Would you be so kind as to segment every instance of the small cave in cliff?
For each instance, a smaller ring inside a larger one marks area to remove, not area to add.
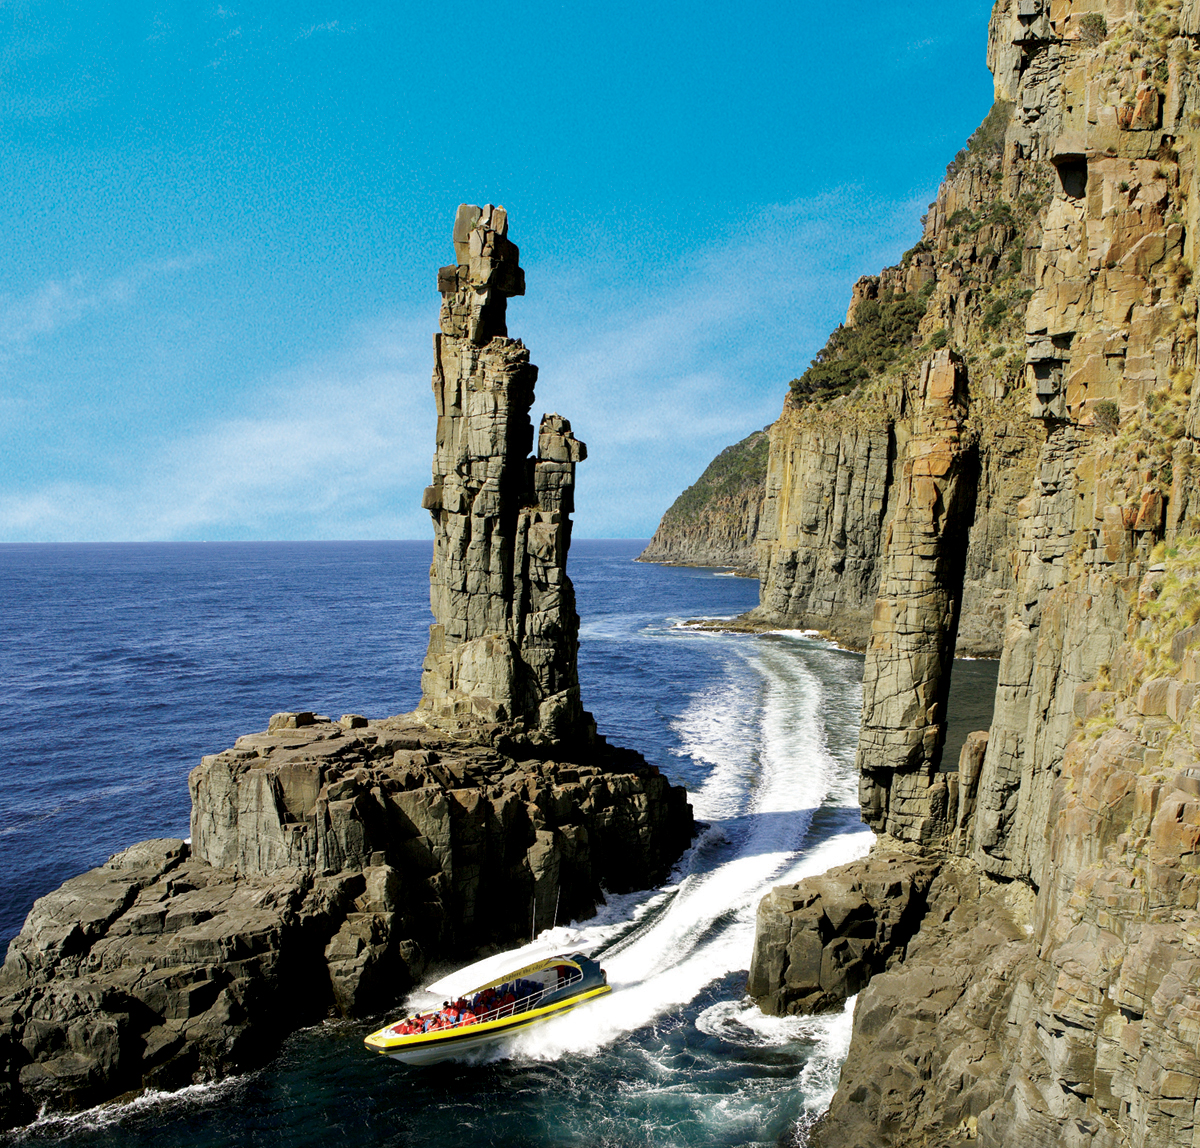
[[[1086,194],[1088,171],[1086,158],[1081,156],[1070,156],[1056,159],[1055,164],[1057,170],[1062,191],[1069,197],[1075,199],[1082,199]]]

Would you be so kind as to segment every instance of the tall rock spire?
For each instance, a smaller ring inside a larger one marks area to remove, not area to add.
[[[857,756],[863,817],[876,832],[924,844],[940,841],[953,826],[949,789],[940,765],[969,526],[974,512],[977,459],[966,431],[966,370],[961,358],[944,348],[922,366],[913,397],[912,432],[898,475],[896,511],[887,532],[884,568],[864,664],[863,713]]]
[[[572,435],[569,421],[555,414],[542,417],[535,458],[530,413],[537,373],[522,342],[507,337],[506,299],[525,293],[518,248],[507,239],[507,214],[503,207],[460,205],[452,232],[457,264],[439,269],[438,286],[443,298],[432,379],[438,418],[432,481],[422,501],[434,520],[435,547],[431,578],[431,605],[435,618],[423,670],[421,710],[436,724],[452,727],[492,723],[537,740],[592,739],[595,726],[581,708],[577,673],[578,617],[566,565],[571,529],[575,464],[586,457],[586,446]]]

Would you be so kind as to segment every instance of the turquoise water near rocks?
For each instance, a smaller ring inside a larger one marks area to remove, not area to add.
[[[360,1041],[372,1025],[336,1021],[291,1036],[273,1065],[245,1077],[36,1124],[12,1137],[19,1143],[89,1145],[425,1145],[572,1146],[793,1144],[830,1096],[849,1036],[849,1013],[797,1020],[764,1018],[742,997],[758,900],[770,887],[860,856],[870,840],[859,823],[853,762],[860,702],[861,659],[799,634],[735,635],[700,633],[680,626],[689,617],[736,615],[756,603],[757,583],[711,571],[635,564],[642,543],[577,541],[570,558],[582,618],[580,663],[585,702],[610,740],[635,747],[687,788],[704,829],[664,889],[610,900],[595,920],[559,926],[539,942],[598,954],[616,991],[610,997],[468,1062],[415,1070],[368,1054]],[[202,754],[224,748],[282,708],[383,716],[414,708],[427,631],[430,546],[421,542],[0,546],[0,593],[8,623],[0,640],[0,674],[16,724],[0,758],[0,941],[14,935],[34,897],[137,839],[187,833],[186,774]]]

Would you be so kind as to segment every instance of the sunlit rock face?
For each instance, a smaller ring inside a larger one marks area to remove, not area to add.
[[[877,579],[866,664],[860,765],[863,814],[882,834],[871,861],[839,874],[837,890],[807,881],[765,901],[751,984],[769,1009],[835,1004],[881,958],[880,938],[901,907],[924,915],[896,959],[862,987],[840,1089],[810,1145],[1042,1145],[1048,1148],[1180,1148],[1200,1142],[1200,653],[1200,390],[1197,386],[1197,237],[1200,233],[1200,10],[1192,0],[996,0],[988,44],[1000,113],[989,140],[960,155],[927,215],[924,238],[902,265],[857,288],[848,323],[861,323],[870,303],[930,275],[929,302],[907,353],[851,395],[791,402],[771,438],[763,605],[814,600],[839,562],[856,577],[841,599],[860,612],[867,564]],[[983,624],[1000,640],[998,684],[990,733],[969,740],[955,773],[937,765],[942,682],[950,671],[948,639]],[[932,423],[922,381],[935,338],[963,359],[953,407]],[[866,891],[890,856],[936,867],[922,900],[900,883],[882,910]],[[859,442],[882,442],[893,435],[881,500],[846,498],[871,471]],[[827,449],[797,453],[802,435]],[[979,570],[997,593],[980,596]],[[840,513],[862,502],[874,515]]]
[[[433,385],[438,418],[432,481],[422,501],[434,520],[435,546],[430,599],[435,618],[422,678],[422,709],[434,723],[450,727],[492,725],[539,740],[591,739],[595,727],[580,705],[577,669],[578,621],[572,584],[566,574],[576,464],[586,458],[586,446],[572,435],[569,421],[554,413],[543,417],[535,446],[530,413],[537,373],[522,342],[507,337],[506,299],[524,293],[524,275],[518,263],[518,248],[507,239],[508,216],[502,207],[462,205],[453,225],[456,264],[440,269],[437,282],[443,297],[440,334],[436,334]]]
[[[910,400],[915,410],[910,441],[898,474],[896,510],[888,531],[884,568],[863,673],[864,708],[857,759],[864,819],[877,831],[905,840],[925,843],[945,838],[950,810],[949,789],[939,769],[969,527],[974,507],[977,456],[965,438],[967,374],[961,359],[944,349],[920,368]]]

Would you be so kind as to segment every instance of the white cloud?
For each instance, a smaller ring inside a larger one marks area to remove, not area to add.
[[[876,272],[892,258],[919,214],[915,203],[880,206],[851,187],[817,199],[776,207],[751,220],[737,239],[681,261],[675,282],[651,295],[601,304],[585,321],[573,314],[565,326],[545,315],[563,295],[589,294],[585,284],[553,283],[537,310],[537,329],[527,338],[541,370],[538,409],[558,407],[589,446],[590,457],[579,479],[579,536],[649,535],[664,510],[720,450],[777,418],[789,380],[801,372],[845,312],[851,283],[861,274]],[[532,275],[530,289],[541,299],[543,289]]]
[[[38,339],[79,321],[89,314],[106,312],[126,305],[143,289],[166,278],[191,269],[204,260],[199,255],[138,264],[116,275],[96,280],[77,274],[49,279],[22,295],[0,294],[0,361]]]
[[[336,20],[310,25],[300,30],[296,36],[296,40],[307,40],[320,33],[343,34],[349,34],[353,32],[356,26],[352,25],[347,28],[341,26],[340,21]]]
[[[553,409],[567,417],[590,448],[577,488],[578,537],[646,536],[662,513],[721,449],[777,417],[789,378],[801,371],[843,314],[852,281],[896,258],[906,236],[912,241],[919,204],[873,204],[852,190],[766,211],[730,243],[679,258],[672,281],[630,289],[630,274],[612,276],[595,262],[575,267],[535,264],[528,269],[530,297],[510,304],[510,331],[527,342],[540,371],[533,418]],[[429,536],[428,516],[418,507],[433,453],[434,415],[429,385],[437,307],[432,303],[419,314],[366,324],[347,334],[343,349],[242,389],[238,411],[215,414],[202,429],[175,438],[150,455],[124,458],[124,482],[60,482],[0,496],[0,540],[33,541],[258,538],[416,538]],[[17,342],[120,297],[124,278],[93,287],[70,281],[12,305],[0,329]]]
[[[247,400],[244,414],[213,421],[205,431],[169,442],[152,457],[129,459],[126,484],[53,483],[33,492],[0,495],[0,539],[36,541],[194,539],[225,537],[288,538],[413,537],[427,531],[427,517],[406,493],[428,483],[434,424],[429,388],[428,339],[398,323],[359,330],[353,348],[328,360],[277,376]]]

